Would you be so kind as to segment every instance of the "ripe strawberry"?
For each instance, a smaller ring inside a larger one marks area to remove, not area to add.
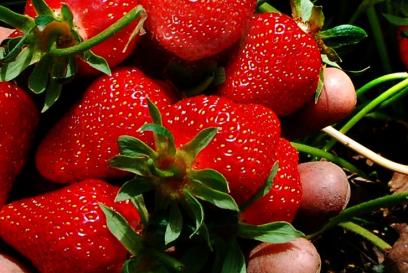
[[[200,152],[191,164],[191,168],[197,170],[210,168],[222,173],[227,180],[231,191],[231,195],[235,198],[238,204],[242,204],[251,198],[264,183],[268,177],[272,167],[277,159],[281,164],[281,175],[285,171],[286,178],[279,178],[276,182],[283,191],[274,190],[271,194],[275,199],[274,207],[264,211],[265,215],[260,216],[261,221],[268,222],[272,220],[289,220],[293,218],[301,197],[301,190],[296,169],[297,156],[292,147],[286,148],[287,143],[279,144],[280,124],[275,114],[270,110],[260,105],[248,104],[237,104],[225,98],[200,96],[180,101],[168,109],[163,116],[164,125],[172,132],[177,146],[181,147],[193,138],[197,133],[205,128],[218,127],[219,129],[213,140]]]
[[[30,141],[37,126],[39,118],[39,111],[26,93],[13,83],[0,82],[0,170],[0,208],[6,201],[9,193],[12,187],[12,184],[22,168],[25,162],[30,145]]]
[[[255,202],[250,206],[241,214],[241,218],[244,222],[248,222],[254,224],[260,224],[279,220],[292,221],[300,205],[300,201],[302,197],[302,189],[298,169],[297,171],[298,161],[298,156],[297,152],[286,139],[281,138],[275,153],[276,153],[275,157],[278,161],[280,166],[277,174],[273,182],[273,186],[270,192],[265,196]],[[283,203],[287,205],[284,206],[280,205]],[[268,213],[273,210],[273,214]]]
[[[405,65],[406,69],[408,69],[408,36],[403,32],[407,33],[408,31],[408,26],[400,26],[398,30],[398,37],[399,47],[400,57],[403,64]]]
[[[92,0],[79,1],[75,0],[44,0],[47,4],[56,14],[60,13],[63,5],[67,5],[71,10],[74,17],[73,22],[74,28],[71,28],[65,21],[61,24],[48,25],[48,27],[54,31],[60,31],[66,39],[62,47],[75,44],[75,37],[69,32],[76,31],[83,41],[95,36],[110,26],[139,4],[139,0],[129,0],[123,1],[119,0],[115,0],[108,2],[100,0],[96,1]],[[106,59],[110,67],[114,67],[128,57],[132,52],[136,44],[137,38],[132,40],[127,49],[125,49],[130,39],[132,33],[136,26],[137,20],[129,26],[120,31],[110,38],[92,48],[94,53]],[[26,4],[25,13],[32,17],[36,17],[37,13],[33,5],[33,0],[28,0]],[[80,69],[86,73],[96,73],[86,63],[80,62]],[[50,42],[47,39],[46,43]]]
[[[109,178],[122,177],[123,173],[109,167],[107,161],[118,153],[117,140],[120,135],[133,135],[152,145],[152,136],[137,131],[144,123],[151,121],[146,101],[146,96],[161,108],[173,102],[171,94],[159,84],[148,78],[136,68],[119,68],[110,76],[103,76],[95,81],[85,93],[81,101],[71,109],[59,123],[53,128],[40,145],[36,157],[37,168],[44,177],[55,182],[71,182],[82,179],[95,177],[102,178]]]
[[[116,239],[107,229],[105,217],[99,206],[102,203],[117,210],[125,216],[136,229],[140,219],[136,210],[127,203],[114,203],[115,196],[119,188],[98,180],[85,180],[78,183],[54,192],[32,198],[14,202],[4,207],[0,212],[0,237],[26,257],[31,260],[35,267],[42,273],[68,273],[73,272],[90,273],[121,272],[121,268],[127,256],[127,252]]]
[[[151,34],[164,48],[185,60],[192,61],[215,55],[231,46],[241,38],[244,32],[248,20],[255,10],[256,0],[238,0],[228,1],[224,0],[214,1],[194,1],[176,0],[172,1],[164,0],[141,0],[142,5],[146,10],[148,14],[148,18],[146,24],[147,29]]]
[[[249,33],[241,50],[234,56],[232,61],[226,69],[227,80],[219,91],[219,95],[224,96],[241,103],[245,102],[262,104],[270,108],[280,116],[288,115],[298,109],[313,96],[318,84],[320,71],[322,64],[319,48],[316,41],[312,35],[305,32],[297,25],[296,21],[286,15],[277,13],[258,14],[251,20]]]

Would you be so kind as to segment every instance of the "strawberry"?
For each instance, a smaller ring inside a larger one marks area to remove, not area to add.
[[[312,97],[318,85],[320,70],[322,66],[320,50],[314,37],[301,29],[295,20],[286,15],[278,13],[262,13],[252,18],[248,35],[240,51],[235,54],[231,63],[227,66],[226,71],[227,76],[226,81],[219,91],[219,95],[227,97],[238,102],[255,103],[262,104],[272,109],[280,116],[285,116],[297,110]]]
[[[29,96],[21,89],[13,83],[0,82],[0,87],[0,174],[0,208],[6,201],[9,193],[12,187],[12,184],[25,163],[30,144],[39,119],[39,112]]]
[[[277,220],[292,221],[300,205],[300,201],[302,197],[302,189],[298,169],[297,171],[298,161],[298,153],[287,140],[281,138],[275,153],[276,153],[275,157],[278,161],[280,166],[276,176],[273,182],[272,190],[265,196],[259,199],[249,206],[245,211],[241,213],[241,221],[248,222],[254,224],[260,224]],[[275,214],[269,214],[268,211],[273,211]],[[286,203],[286,205],[282,207],[281,203]]]
[[[401,60],[407,70],[408,68],[408,26],[400,26],[398,29],[398,35],[399,51]]]
[[[171,94],[159,84],[147,77],[138,69],[125,67],[118,69],[110,76],[103,76],[98,79],[88,88],[80,102],[74,106],[50,132],[40,145],[36,157],[36,164],[38,169],[43,176],[54,182],[71,182],[85,178],[113,178],[122,177],[123,173],[110,168],[107,163],[109,159],[118,153],[117,139],[120,135],[129,134],[140,138],[148,143],[152,144],[152,137],[137,130],[150,119],[146,101],[147,96],[161,108],[166,106],[173,102]]]
[[[227,99],[213,96],[198,96],[183,100],[168,108],[163,115],[163,123],[174,136],[175,144],[180,150],[204,128],[214,127],[218,128],[218,132],[212,140],[193,160],[181,152],[175,154],[174,164],[194,170],[212,169],[224,175],[227,181],[232,195],[239,204],[243,204],[256,194],[266,181],[274,164],[278,159],[281,170],[279,174],[283,177],[277,178],[275,186],[282,190],[273,190],[270,194],[275,200],[274,207],[263,211],[265,215],[259,217],[263,223],[273,220],[292,220],[301,199],[301,189],[296,167],[297,161],[297,154],[287,142],[280,143],[280,124],[275,114],[267,108],[260,105],[250,104],[237,104]],[[258,222],[251,219],[247,222]],[[173,159],[166,159],[167,163]],[[184,164],[179,163],[184,160]]]
[[[114,203],[115,196],[119,188],[98,180],[85,180],[78,183],[48,194],[14,202],[4,207],[0,212],[0,237],[26,257],[31,260],[35,267],[42,273],[68,273],[73,272],[90,273],[121,272],[121,268],[127,256],[127,252],[107,229],[105,217],[98,203],[103,203],[125,215],[136,229],[140,220],[139,215],[135,209],[126,203]]]
[[[2,63],[0,67],[0,81],[10,81],[18,77],[29,66],[35,66],[28,79],[28,88],[36,94],[46,93],[44,111],[48,109],[59,97],[64,84],[75,76],[78,69],[82,76],[96,75],[98,71],[107,74],[111,73],[110,67],[116,66],[130,55],[135,47],[136,35],[140,30],[145,19],[144,9],[138,4],[138,0],[129,0],[123,1],[115,0],[107,2],[103,0],[96,1],[92,0],[81,1],[73,0],[27,0],[24,15],[18,14],[4,7],[0,6],[1,11],[0,20],[8,24],[17,30],[10,37],[10,43],[5,43],[1,51]]]
[[[224,0],[214,1],[194,1],[176,0],[172,1],[164,0],[142,0],[141,2],[148,14],[146,26],[152,37],[164,48],[185,60],[190,61],[197,60],[217,54],[231,46],[238,41],[244,34],[247,22],[250,17],[255,11],[256,0],[238,0],[228,1]]]
[[[55,14],[61,12],[62,5],[67,5],[70,9],[74,17],[73,22],[75,30],[82,40],[86,40],[95,36],[110,26],[133,8],[139,4],[139,0],[125,0],[127,1],[117,0],[108,2],[100,0],[96,1],[92,0],[81,1],[73,0],[46,0],[46,4],[53,10]],[[106,59],[110,67],[114,67],[130,55],[136,45],[137,37],[127,46],[133,31],[136,26],[137,22],[133,22],[132,24],[105,41],[92,48],[94,53]],[[28,0],[26,4],[25,14],[32,17],[38,16],[33,4],[33,0]],[[67,35],[67,38],[75,39],[63,31],[71,31],[74,29],[65,29],[67,26],[62,25],[48,26],[55,27],[54,31],[58,30]],[[87,66],[80,68],[88,72],[93,72]],[[63,41],[68,45],[76,42],[72,40]],[[86,63],[78,63],[82,66]]]

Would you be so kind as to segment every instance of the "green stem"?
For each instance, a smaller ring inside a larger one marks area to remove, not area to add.
[[[345,160],[326,151],[314,147],[299,143],[292,142],[291,144],[300,152],[309,154],[315,156],[319,158],[324,158],[331,161],[332,162],[339,165],[348,170],[354,173],[356,173],[360,175],[360,176],[367,177],[367,175],[362,171],[349,162]]]
[[[25,32],[29,31],[35,27],[35,23],[33,19],[27,16],[22,15],[13,11],[12,10],[0,5],[0,21],[1,21],[14,28],[21,30]]]
[[[355,233],[368,240],[369,241],[379,249],[383,251],[384,251],[393,247],[392,246],[376,235],[363,227],[352,222],[343,222],[345,223],[341,223],[338,225],[345,229]]]
[[[408,87],[408,78],[404,80],[393,86],[380,95],[365,106],[348,121],[339,131],[345,134],[356,124],[362,119],[371,111],[376,107],[385,101],[391,98],[395,95],[404,90]],[[323,149],[327,152],[329,150],[336,144],[337,140],[333,139],[325,145]]]
[[[72,55],[78,53],[83,52],[90,49],[96,45],[106,40],[112,36],[116,33],[130,24],[135,20],[140,17],[146,15],[144,8],[139,5],[128,13],[109,27],[97,35],[74,46],[66,48],[58,48],[54,47],[50,50],[50,54],[56,56],[65,56]]]
[[[374,4],[372,4],[368,7],[367,12],[368,20],[370,24],[372,31],[379,55],[383,68],[386,73],[390,73],[392,70],[388,53],[386,45],[384,41],[384,39],[381,27],[377,13],[375,9]]]
[[[388,81],[401,80],[408,78],[408,73],[406,72],[397,72],[399,73],[394,73],[385,75],[377,78],[369,82],[363,86],[361,87],[356,91],[358,97],[364,94],[369,90]]]
[[[388,107],[398,101],[402,98],[408,94],[408,87],[407,87],[397,94],[390,98],[380,104],[379,108],[384,108]]]
[[[54,17],[54,13],[50,8],[44,1],[45,0],[32,0],[32,3],[38,15],[45,15]]]
[[[408,202],[408,192],[404,192],[400,193],[397,193],[385,196],[356,205],[348,208],[343,211],[338,215],[330,219],[327,224],[318,231],[314,233],[307,236],[310,239],[316,238],[318,236],[341,223],[350,221],[353,218],[362,214],[368,213],[379,209],[384,207],[388,207],[406,202]]]
[[[270,4],[266,2],[264,3],[259,6],[258,7],[258,11],[261,13],[280,13],[277,9],[270,5]]]

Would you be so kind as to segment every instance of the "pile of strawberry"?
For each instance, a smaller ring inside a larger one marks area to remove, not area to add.
[[[286,242],[303,235],[288,223],[294,219],[302,197],[297,152],[281,134],[280,117],[287,116],[299,110],[321,90],[322,59],[332,63],[338,57],[333,49],[324,44],[323,38],[331,38],[336,31],[319,32],[323,26],[321,8],[313,6],[309,1],[292,1],[294,18],[278,12],[256,13],[256,0],[211,1],[119,0],[104,1],[48,0],[27,0],[24,16],[0,6],[0,20],[17,29],[0,46],[0,207],[0,238],[30,260],[40,273],[153,272],[245,272],[245,254],[240,245],[243,240],[255,240],[272,243]],[[218,61],[226,63],[225,70],[216,65],[190,98],[175,85],[161,80],[166,77],[151,78],[143,70],[150,63],[138,64],[135,55],[154,62],[167,64],[169,70],[180,64],[192,71],[201,65]],[[62,184],[60,189],[21,200],[8,200],[15,181],[27,159],[30,149],[35,150],[35,167],[46,181]],[[82,93],[80,98],[52,127],[41,119],[49,108],[63,106],[58,99],[72,92]],[[39,123],[48,133],[37,144],[36,137]],[[33,100],[28,90],[38,94],[45,93],[42,111],[37,97]],[[149,48],[145,53],[139,46],[142,38]],[[86,85],[82,90],[71,90]]]

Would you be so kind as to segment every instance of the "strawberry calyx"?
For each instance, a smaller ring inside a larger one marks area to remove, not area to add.
[[[327,64],[337,66],[336,63],[341,62],[341,59],[335,50],[342,47],[357,44],[367,37],[367,33],[362,28],[352,25],[347,24],[336,26],[332,28],[323,30],[325,19],[322,6],[315,6],[311,0],[291,0],[292,17],[298,22],[299,27],[308,33],[311,33],[315,38],[320,48],[322,53],[326,58],[321,57],[323,61],[328,60]]]
[[[110,161],[112,167],[133,173],[134,177],[123,184],[115,201],[131,201],[139,211],[144,227],[142,234],[136,234],[122,216],[103,207],[110,231],[122,242],[132,255],[126,266],[132,263],[132,268],[162,269],[163,267],[178,272],[191,265],[198,267],[198,273],[206,261],[212,261],[213,272],[245,272],[246,268],[244,256],[237,242],[238,238],[257,240],[267,242],[286,242],[304,235],[286,222],[276,222],[263,225],[251,225],[240,222],[239,213],[258,199],[264,196],[269,192],[278,169],[278,164],[274,165],[270,175],[265,183],[248,202],[239,207],[234,199],[229,193],[228,183],[222,174],[212,169],[202,169],[198,170],[193,167],[194,159],[213,140],[217,133],[217,128],[207,128],[198,133],[192,140],[177,149],[174,138],[170,131],[163,126],[162,117],[157,107],[148,100],[148,104],[153,123],[141,126],[141,131],[154,133],[155,149],[131,136],[121,136],[118,140],[120,153]],[[181,259],[176,260],[165,251],[174,246]],[[153,261],[147,265],[146,261]]]
[[[59,98],[63,84],[73,78],[76,73],[76,61],[78,57],[93,68],[106,74],[111,73],[108,63],[104,58],[93,53],[91,49],[96,45],[104,41],[139,18],[140,20],[130,40],[140,31],[146,18],[145,12],[142,6],[137,6],[112,25],[97,35],[87,40],[82,39],[74,22],[74,17],[69,7],[64,4],[60,10],[53,10],[42,0],[33,0],[32,2],[38,15],[34,18],[19,14],[3,6],[0,6],[0,20],[16,29],[21,35],[7,40],[3,45],[0,56],[0,81],[12,81],[30,66],[34,66],[28,81],[28,88],[36,94],[46,93],[45,102],[42,112],[48,110]]]

